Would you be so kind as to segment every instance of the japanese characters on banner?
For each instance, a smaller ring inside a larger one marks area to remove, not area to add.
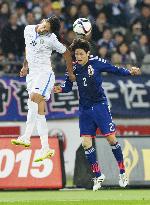
[[[110,81],[110,77],[105,77],[104,80],[103,86],[107,95],[108,99],[108,102],[111,108],[112,114],[115,117],[120,117],[145,118],[149,118],[150,116],[150,80],[150,76],[130,77],[123,77],[113,76]]]
[[[130,77],[122,77],[113,75],[103,76],[103,86],[105,90],[111,110],[113,117],[130,118],[149,118],[150,114],[150,76]],[[25,78],[13,77],[15,78],[4,77],[0,77],[0,121],[8,121],[17,120],[22,121],[26,120],[27,108],[27,102],[28,96],[26,88]],[[56,94],[52,93],[51,100],[47,102],[46,110],[47,114],[47,119],[58,119],[71,118],[78,117],[78,110],[79,98],[76,84],[73,89],[70,93],[62,93]],[[56,83],[63,83],[63,79],[59,79]]]

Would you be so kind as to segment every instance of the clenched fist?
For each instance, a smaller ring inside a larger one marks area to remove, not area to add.
[[[135,67],[131,67],[130,70],[131,75],[141,75],[141,70],[139,68]]]
[[[54,90],[53,88],[54,92],[55,93],[61,93],[62,91],[62,90],[61,86],[54,86]]]
[[[28,68],[26,67],[22,67],[21,71],[20,72],[20,77],[23,77],[27,75],[28,73]]]

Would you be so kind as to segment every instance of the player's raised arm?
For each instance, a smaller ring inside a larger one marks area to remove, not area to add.
[[[139,75],[141,74],[141,70],[139,68],[135,67],[130,67],[129,69],[122,67],[118,67],[113,65],[109,63],[104,59],[99,58],[97,61],[100,71],[103,72],[113,73],[119,75],[125,76],[132,75]]]
[[[71,81],[75,81],[75,79],[76,79],[74,74],[73,73],[72,58],[71,53],[63,44],[59,42],[56,36],[54,38],[53,45],[53,49],[62,54],[65,60],[67,68],[69,78]]]
[[[54,93],[67,93],[71,91],[73,86],[73,82],[71,82],[68,75],[66,73],[66,79],[63,85],[54,86]]]
[[[64,58],[66,62],[68,74],[69,75],[69,79],[72,81],[76,81],[74,80],[76,79],[74,74],[73,73],[72,58],[71,53],[67,48],[65,52],[63,55]]]
[[[58,40],[57,35],[59,33],[60,27],[60,21],[56,16],[52,16],[54,17],[51,17],[45,20],[47,23],[48,21],[50,28],[49,26],[49,30],[52,34],[51,37],[51,41],[52,49],[61,54],[62,54],[66,62],[67,69],[69,77],[71,81],[75,81],[75,75],[73,74],[72,57],[70,51]]]

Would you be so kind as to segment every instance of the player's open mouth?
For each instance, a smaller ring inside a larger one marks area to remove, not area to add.
[[[48,33],[48,31],[41,31],[40,30],[39,35],[44,35]]]

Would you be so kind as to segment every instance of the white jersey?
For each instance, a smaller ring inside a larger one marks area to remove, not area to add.
[[[66,47],[61,43],[58,40],[55,34],[53,33],[49,33],[44,35],[40,35],[35,31],[36,25],[29,25],[25,27],[24,34],[25,41],[26,47],[26,57],[28,64],[29,68],[29,72],[34,72],[47,71],[51,69],[51,59],[50,59],[52,51],[55,51],[62,54],[63,53],[66,51]]]

